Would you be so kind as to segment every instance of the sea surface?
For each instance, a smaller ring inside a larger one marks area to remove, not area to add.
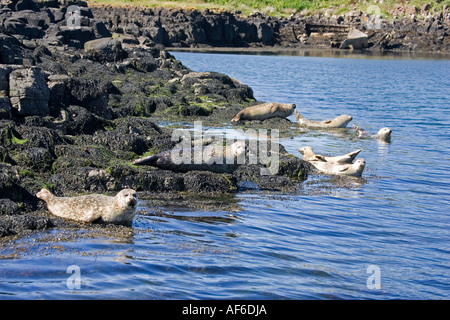
[[[351,129],[335,131],[297,130],[293,122],[293,134],[279,139],[288,152],[299,156],[298,148],[309,145],[319,154],[336,155],[363,148],[359,156],[367,162],[362,179],[334,179],[324,176],[310,176],[296,194],[285,194],[265,192],[245,187],[231,199],[224,200],[223,205],[198,209],[171,201],[156,208],[140,200],[138,214],[131,229],[117,236],[106,227],[104,236],[86,237],[73,235],[88,234],[89,230],[51,230],[30,235],[15,241],[13,245],[0,246],[0,299],[450,299],[450,61],[428,59],[319,57],[172,52],[175,57],[194,71],[215,71],[227,74],[251,87],[258,101],[295,103],[300,114],[314,120],[325,120],[345,113],[354,117],[352,122],[372,133],[385,126],[393,129],[392,143],[384,144],[372,139],[356,140]]]

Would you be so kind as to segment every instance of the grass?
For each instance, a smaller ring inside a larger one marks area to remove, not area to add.
[[[382,16],[386,17],[390,16],[389,12],[393,9],[396,3],[401,3],[405,5],[415,5],[420,10],[423,4],[428,3],[435,12],[442,11],[444,5],[450,6],[450,0],[408,0],[410,1],[386,0],[382,1],[378,0],[88,0],[89,3],[116,5],[127,5],[136,6],[159,7],[194,9],[209,9],[218,11],[225,10],[239,10],[246,15],[256,11],[271,15],[280,16],[286,16],[296,12],[301,12],[305,15],[309,15],[328,10],[330,14],[342,14],[352,10],[359,10],[366,12],[368,7],[372,5],[379,6]]]

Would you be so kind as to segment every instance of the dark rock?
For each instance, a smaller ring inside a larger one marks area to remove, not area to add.
[[[1,96],[0,97],[0,119],[9,119],[11,116],[11,105],[9,97]]]
[[[51,169],[53,161],[52,156],[48,150],[43,148],[31,148],[23,151],[14,158],[17,164],[25,168],[31,169],[38,172],[45,172]]]
[[[23,234],[28,231],[44,230],[55,226],[50,218],[40,217],[35,216],[31,214],[25,215],[9,215],[1,216],[0,221],[0,237],[9,236],[19,234]]]
[[[9,199],[0,199],[0,216],[5,215],[13,215],[18,214],[20,213],[20,209],[17,204]]]
[[[196,171],[192,171],[184,174],[184,183],[186,191],[190,192],[194,194],[211,193],[228,193],[237,191],[237,179],[231,175],[219,174],[210,172]]]
[[[112,115],[111,111],[108,107],[108,92],[113,89],[112,83],[103,79],[91,79],[71,78],[68,85],[68,89],[70,93],[70,103],[74,105],[78,105],[83,107],[95,114],[106,119],[111,119]]]
[[[71,135],[88,134],[94,134],[96,131],[105,129],[103,128],[111,124],[105,119],[96,115],[85,108],[78,106],[72,105],[67,108],[67,118],[63,123],[67,134]]]
[[[23,197],[23,191],[20,185],[20,179],[18,171],[12,166],[8,164],[0,163],[0,193],[2,198],[6,198],[15,201],[22,201]]]
[[[84,45],[85,52],[87,53],[88,58],[95,61],[104,62],[116,62],[122,60],[126,57],[126,52],[122,49],[121,42],[109,37],[108,38],[104,38],[88,41]]]

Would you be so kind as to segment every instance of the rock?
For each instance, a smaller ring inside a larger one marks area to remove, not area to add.
[[[272,40],[274,32],[273,29],[266,23],[262,22],[257,24],[257,34],[258,40],[264,44],[265,45],[271,45],[273,44],[273,40]]]
[[[104,62],[116,62],[121,60],[126,57],[126,52],[122,49],[121,42],[109,37],[89,41],[84,44],[84,49],[87,54],[88,58],[95,61]]]
[[[11,105],[9,97],[1,96],[0,97],[0,119],[9,119],[11,116]]]
[[[340,49],[348,49],[348,48],[356,50],[360,50],[368,47],[368,35],[356,29],[351,29],[353,30],[350,30],[347,37],[342,44],[341,43]]]
[[[104,79],[92,78],[87,79],[79,78],[71,78],[68,84],[67,91],[70,93],[69,98],[70,104],[81,106],[85,108],[96,115],[106,119],[111,119],[112,117],[111,111],[108,107],[108,93],[114,89],[112,83]]]
[[[39,217],[29,214],[25,215],[6,215],[1,217],[0,222],[0,237],[9,236],[19,234],[23,234],[28,231],[43,230],[48,229],[54,226],[53,221],[49,218],[43,217]]]
[[[2,198],[6,198],[15,201],[22,201],[22,189],[20,185],[20,178],[17,170],[12,166],[8,164],[0,163],[0,193]]]
[[[44,116],[48,115],[50,110],[48,105],[50,93],[40,68],[32,67],[33,68],[22,69],[18,69],[11,72],[9,77],[10,97],[13,113],[23,116],[28,115],[37,115]]]
[[[423,15],[427,14],[425,13],[430,10],[431,6],[430,4],[426,3],[424,3],[421,8],[421,14]]]
[[[6,35],[0,33],[0,63],[9,64],[21,63],[22,54],[22,50],[20,42],[14,37]]]
[[[103,118],[98,116],[84,108],[80,106],[72,105],[67,108],[67,118],[62,124],[66,128],[66,133],[70,135],[89,134],[94,134],[97,130],[101,130],[110,123]]]
[[[12,215],[19,214],[20,212],[20,210],[17,204],[9,199],[0,199],[0,216],[5,215]]]
[[[54,74],[48,77],[48,87],[50,92],[49,107],[52,108],[56,113],[62,105],[66,105],[69,101],[68,96],[66,93],[66,89],[70,81],[70,77],[64,74]]]
[[[53,158],[49,150],[44,148],[27,148],[19,153],[15,158],[17,164],[25,168],[30,169],[37,172],[47,172],[52,168]]]

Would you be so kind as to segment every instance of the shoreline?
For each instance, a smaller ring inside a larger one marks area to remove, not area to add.
[[[375,55],[383,55],[387,52],[398,52],[403,53],[416,52],[422,55],[433,54],[446,56],[450,55],[450,10],[431,14],[422,19],[416,19],[415,14],[395,19],[388,19],[358,11],[353,11],[339,15],[319,15],[305,16],[299,13],[293,14],[289,17],[280,17],[267,15],[257,12],[247,15],[234,11],[172,7],[145,7],[125,5],[102,5],[97,3],[90,7],[95,16],[107,25],[112,33],[125,33],[136,36],[144,35],[171,50],[205,50],[217,52],[222,51],[284,53],[308,51],[343,52],[364,50],[365,54],[373,51]],[[357,36],[349,32],[355,29],[360,31]]]
[[[261,188],[273,191],[291,192],[307,178],[310,167],[302,159],[282,154],[283,168],[272,180],[259,176],[259,167],[245,166],[231,174],[191,171],[186,173],[133,166],[134,159],[167,151],[176,145],[171,138],[174,127],[160,127],[154,122],[160,120],[175,122],[200,120],[212,126],[228,122],[244,108],[263,102],[255,99],[251,88],[217,72],[198,73],[188,69],[167,51],[191,51],[313,55],[367,58],[353,50],[337,49],[335,41],[344,41],[343,34],[309,30],[310,22],[303,17],[277,19],[257,14],[249,19],[244,19],[229,12],[219,12],[157,8],[142,10],[131,7],[90,7],[83,1],[78,2],[81,16],[79,28],[69,28],[65,16],[67,8],[61,4],[28,0],[27,7],[19,6],[19,0],[13,0],[0,10],[0,174],[0,237],[21,234],[29,230],[49,229],[61,224],[52,216],[35,212],[46,212],[46,206],[34,196],[43,186],[59,196],[99,193],[114,194],[124,188],[132,188],[139,192],[165,193],[177,197],[184,195],[232,195],[237,192],[241,181],[252,181]],[[409,32],[400,28],[387,39],[382,47],[395,46],[394,57],[404,48],[414,48],[413,54],[421,56],[420,48],[404,41]],[[251,126],[283,129],[293,124],[283,118],[274,118]],[[447,23],[442,16],[435,25],[443,34],[430,40],[440,39],[438,49],[447,46]],[[342,18],[342,22],[357,25],[362,16],[358,14]],[[308,33],[301,48],[295,30]],[[383,35],[373,33],[370,40]],[[379,49],[366,52],[378,54]],[[429,49],[427,41],[423,46]]]
[[[173,47],[166,47],[166,50],[170,52],[183,52],[202,53],[225,54],[237,54],[260,55],[272,55],[310,57],[348,58],[357,59],[365,59],[369,58],[378,59],[406,59],[429,60],[450,60],[450,53],[444,52],[435,52],[431,51],[427,52],[395,51],[386,51],[382,52],[366,50],[367,51],[357,51],[334,49],[312,48],[273,47],[250,47],[246,48],[236,47],[202,47],[198,48],[192,47],[187,48]]]

